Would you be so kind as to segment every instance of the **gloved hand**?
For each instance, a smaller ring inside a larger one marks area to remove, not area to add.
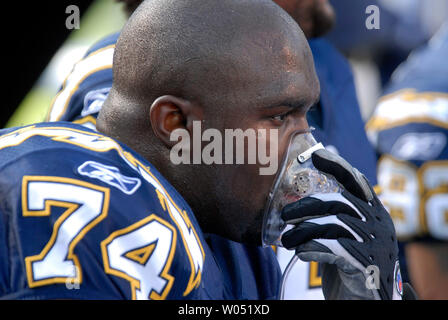
[[[295,226],[282,236],[282,244],[289,249],[294,248],[299,258],[305,261],[316,261],[321,263],[323,292],[326,299],[402,299],[403,293],[403,287],[398,260],[398,247],[394,226],[389,214],[383,206],[365,177],[342,158],[323,149],[315,152],[312,156],[313,165],[319,170],[334,176],[344,189],[343,193],[318,194],[302,199],[285,207],[282,212],[282,218],[286,223]],[[411,287],[406,284],[405,288]]]

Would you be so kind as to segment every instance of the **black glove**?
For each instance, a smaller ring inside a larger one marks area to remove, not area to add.
[[[342,158],[325,150],[318,150],[312,156],[313,165],[319,170],[334,176],[344,189],[342,193],[317,194],[288,205],[283,209],[282,218],[288,224],[293,224],[294,228],[286,232],[282,237],[282,244],[289,249],[295,248],[297,256],[304,261],[316,261],[322,264],[322,280],[323,292],[326,299],[402,299],[403,290],[398,259],[398,245],[392,220],[365,177]]]

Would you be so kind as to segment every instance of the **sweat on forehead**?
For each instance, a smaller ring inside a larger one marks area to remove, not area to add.
[[[278,62],[289,64],[295,63],[290,52],[308,46],[298,25],[281,9],[270,0],[147,0],[137,10],[124,28],[117,44],[114,62],[114,90],[134,96],[143,94],[160,95],[169,93],[187,96],[191,93],[186,90],[195,85],[200,86],[201,81],[207,83],[210,79],[226,81],[222,73],[256,61],[257,56],[267,56],[277,58],[272,60],[266,59],[259,61],[271,68]]]

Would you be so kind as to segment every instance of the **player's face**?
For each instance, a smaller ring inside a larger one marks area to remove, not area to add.
[[[273,0],[276,3],[289,13],[300,26],[308,38],[321,36],[330,30],[333,25],[335,17],[333,8],[332,7],[328,0]]]
[[[223,132],[227,129],[253,130],[257,135],[256,144],[257,164],[249,164],[247,155],[249,147],[248,140],[245,140],[245,164],[235,165],[218,165],[212,168],[205,168],[203,172],[204,176],[210,176],[206,173],[213,171],[215,187],[217,213],[213,232],[229,237],[234,240],[253,243],[259,243],[261,239],[261,226],[263,211],[267,197],[286,151],[292,134],[297,131],[307,130],[306,111],[315,103],[319,95],[319,84],[314,69],[313,61],[306,40],[302,37],[295,42],[284,45],[277,43],[271,43],[269,52],[253,55],[242,63],[232,75],[230,93],[216,101],[215,117],[206,111],[204,124]],[[268,164],[260,162],[260,147],[265,149],[270,160]],[[262,174],[260,170],[262,167],[266,171]],[[273,145],[273,153],[269,153]]]

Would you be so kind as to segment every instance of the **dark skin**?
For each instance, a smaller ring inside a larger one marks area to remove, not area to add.
[[[420,299],[425,300],[448,300],[448,249],[446,243],[424,243],[414,242],[406,245],[405,250],[410,278],[411,281]]]
[[[330,31],[334,23],[335,15],[332,7],[328,0],[272,0],[290,14],[291,17],[297,22],[308,39],[321,36]],[[140,0],[115,0],[118,2],[123,2],[126,13],[130,16],[142,1]]]
[[[148,0],[138,8],[123,31],[117,45],[114,60],[114,84],[98,118],[97,127],[100,131],[120,140],[138,152],[154,165],[181,194],[191,207],[203,231],[220,235],[235,241],[260,245],[262,214],[275,175],[259,175],[260,165],[174,165],[170,160],[170,150],[176,142],[170,141],[170,136],[174,129],[183,128],[192,133],[193,121],[202,121],[202,129],[215,128],[224,134],[224,129],[278,129],[278,158],[281,163],[293,132],[307,129],[306,112],[319,98],[319,85],[315,72],[311,53],[306,40],[298,25],[282,10],[268,0],[240,1],[190,1],[168,0],[161,2]],[[157,40],[155,29],[160,34],[177,34],[171,42],[162,36]],[[198,15],[206,17],[202,19],[190,19]],[[163,17],[170,17],[170,21],[164,21]]]

